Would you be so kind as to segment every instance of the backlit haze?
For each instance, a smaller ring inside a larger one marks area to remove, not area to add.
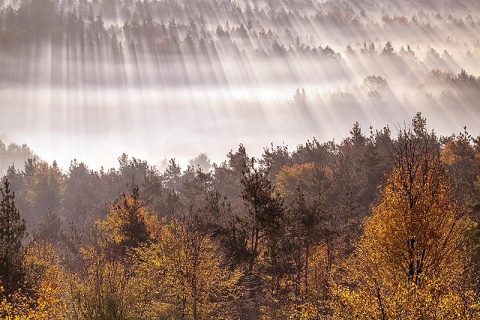
[[[55,159],[64,170],[74,158],[96,169],[113,167],[122,153],[159,165],[163,159],[175,157],[182,165],[204,151],[215,163],[223,161],[228,151],[243,143],[250,154],[260,156],[264,147],[286,145],[292,149],[314,137],[319,141],[340,140],[347,136],[354,122],[360,122],[364,133],[389,125],[393,131],[420,111],[437,133],[446,134],[463,131],[464,125],[476,135],[480,126],[480,39],[480,0],[354,0],[348,1],[282,0],[268,1],[182,0],[139,1],[127,0],[36,0],[14,1],[0,0],[0,129],[3,142],[26,143],[40,158],[51,162]]]

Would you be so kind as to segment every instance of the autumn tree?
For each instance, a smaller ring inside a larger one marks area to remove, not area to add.
[[[412,318],[443,319],[450,318],[475,318],[474,312],[470,307],[473,303],[472,292],[469,288],[465,272],[467,264],[466,254],[464,248],[466,232],[472,224],[454,200],[449,178],[440,161],[435,134],[413,127],[418,130],[404,129],[399,134],[395,167],[387,181],[380,201],[373,209],[373,215],[366,220],[364,234],[360,241],[352,258],[347,261],[346,269],[347,273],[343,285],[339,286],[335,303],[336,316],[340,318],[375,319]]]
[[[9,180],[5,180],[0,191],[2,198],[0,204],[0,284],[5,290],[5,292],[0,292],[0,299],[22,287],[25,274],[23,262],[24,260],[24,250],[22,242],[26,236],[26,223],[21,217],[15,203],[15,194],[11,193]]]
[[[81,249],[81,263],[76,269],[70,270],[65,274],[66,289],[68,300],[68,318],[75,319],[98,319],[113,320],[136,319],[152,319],[145,316],[146,309],[145,300],[149,295],[138,281],[130,266],[121,259],[114,259],[108,255],[109,244],[98,236],[95,244],[90,247]]]
[[[326,190],[331,186],[333,174],[331,168],[316,162],[307,162],[309,163],[298,164],[294,164],[291,166],[283,166],[276,176],[276,185],[277,189],[287,203],[293,202],[297,194],[297,190],[300,188],[306,197],[310,199],[316,198],[321,193],[326,194]]]
[[[479,225],[480,219],[480,149],[478,144],[478,140],[472,138],[465,128],[463,132],[456,136],[449,137],[445,143],[445,145],[441,151],[441,158],[442,162],[447,168],[452,178],[455,188],[455,195],[472,220],[476,222],[476,226],[472,230],[471,243],[469,251],[470,251],[475,268],[473,273],[476,277],[477,289],[480,285],[479,273],[480,267],[480,229]]]
[[[288,255],[291,261],[292,272],[290,276],[291,290],[290,299],[285,307],[288,307],[287,314],[294,317],[307,314],[313,317],[323,311],[325,303],[329,298],[329,282],[333,268],[339,254],[337,236],[335,232],[337,227],[333,215],[326,209],[325,202],[328,198],[333,181],[333,174],[331,168],[316,162],[303,163],[290,166],[284,166],[277,176],[277,186],[280,193],[286,200],[287,204],[286,208],[284,234],[289,235],[282,238],[289,243]]]
[[[155,230],[157,226],[157,221],[156,216],[150,214],[142,204],[140,198],[138,186],[135,186],[129,195],[123,194],[110,208],[110,212],[105,221],[100,222],[101,228],[107,232],[114,244],[118,245],[122,253],[126,253],[127,249],[136,248],[146,243],[154,238]]]
[[[224,263],[219,245],[209,235],[199,231],[178,220],[174,220],[169,223],[163,224],[159,232],[159,241],[149,246],[139,248],[135,254],[135,269],[139,277],[147,284],[145,290],[153,295],[146,309],[151,318],[170,319],[231,319],[235,318],[234,302],[237,297],[239,273],[227,267]]]
[[[146,305],[150,302],[151,296],[145,289],[145,283],[142,278],[137,277],[137,273],[133,266],[132,254],[137,248],[149,245],[155,238],[159,226],[156,217],[148,212],[140,199],[138,186],[134,186],[130,194],[123,194],[115,203],[110,206],[110,211],[105,220],[98,221],[97,226],[86,245],[79,249],[81,263],[77,266],[71,266],[66,275],[67,291],[69,299],[68,313],[70,318],[81,319],[150,319]]]
[[[468,207],[472,207],[476,201],[476,197],[480,194],[476,183],[480,168],[480,159],[472,143],[473,139],[464,127],[465,131],[456,136],[451,137],[446,141],[445,145],[441,151],[441,160],[447,167],[459,192],[463,194],[463,199]]]
[[[0,314],[7,319],[37,319],[41,320],[65,318],[66,306],[63,283],[63,270],[60,265],[58,256],[52,244],[47,241],[34,242],[29,245],[26,251],[24,262],[26,271],[25,281],[29,284],[30,288],[28,291],[19,289],[12,293],[9,299],[0,299]]]

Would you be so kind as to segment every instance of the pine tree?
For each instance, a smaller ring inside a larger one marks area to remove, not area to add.
[[[244,187],[242,193],[242,197],[246,204],[249,216],[250,233],[249,246],[251,257],[248,267],[249,273],[251,273],[259,257],[261,249],[262,243],[271,239],[279,231],[280,221],[283,217],[283,200],[278,193],[275,192],[275,188],[268,179],[269,168],[256,168],[254,158],[248,163],[247,163],[243,172],[243,178],[241,182]]]
[[[8,179],[3,182],[3,188],[0,188],[2,199],[0,203],[0,285],[4,290],[3,294],[0,290],[0,299],[4,293],[6,295],[14,292],[22,286],[24,275],[23,263],[24,253],[24,249],[22,245],[22,241],[26,236],[26,224],[25,220],[21,218],[20,214],[15,204],[15,194],[11,192]]]
[[[241,182],[244,188],[241,195],[246,206],[247,214],[243,220],[247,236],[248,234],[247,247],[248,257],[246,273],[243,283],[247,289],[246,300],[242,302],[244,309],[240,312],[247,314],[249,318],[260,318],[260,305],[264,302],[269,305],[269,309],[277,309],[279,281],[285,273],[288,262],[285,255],[284,248],[280,244],[283,230],[282,223],[284,216],[284,202],[268,178],[269,168],[256,165],[256,161],[253,157],[245,163]],[[267,313],[265,317],[271,317]]]

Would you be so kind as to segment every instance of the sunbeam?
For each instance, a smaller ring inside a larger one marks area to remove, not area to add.
[[[78,158],[97,168],[102,165],[113,166],[116,162],[114,154],[123,152],[147,158],[155,163],[165,156],[176,156],[183,162],[203,151],[217,161],[235,143],[244,142],[260,152],[265,145],[288,142],[294,145],[312,137],[322,140],[341,138],[356,121],[375,127],[395,126],[421,111],[435,123],[440,133],[448,133],[464,126],[478,128],[480,119],[475,102],[479,94],[478,85],[470,88],[446,81],[430,86],[429,78],[441,71],[453,80],[463,69],[470,75],[479,75],[480,58],[478,34],[480,19],[477,1],[444,1],[424,6],[414,1],[205,1],[142,1],[35,0],[3,1],[1,5],[0,70],[1,132],[11,140],[29,144],[46,161],[56,160],[65,168],[71,159]],[[378,76],[387,85],[365,84],[366,79]]]

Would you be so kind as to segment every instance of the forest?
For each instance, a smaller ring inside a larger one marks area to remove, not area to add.
[[[299,319],[480,319],[480,0],[0,0],[0,319],[44,319],[103,320],[144,319]]]
[[[291,151],[285,146],[267,147],[260,158],[250,157],[243,145],[229,152],[226,160],[219,164],[214,163],[204,154],[197,155],[184,171],[172,158],[164,171],[124,154],[118,158],[119,168],[95,171],[74,160],[66,172],[57,165],[31,158],[21,168],[11,167],[2,179],[0,211],[1,273],[0,314],[7,319],[395,319],[477,319],[480,315],[480,249],[480,136],[472,137],[467,130],[445,137],[427,129],[426,120],[419,112],[409,124],[393,133],[388,127],[365,134],[360,124],[355,123],[348,136],[339,143],[310,140]]]

